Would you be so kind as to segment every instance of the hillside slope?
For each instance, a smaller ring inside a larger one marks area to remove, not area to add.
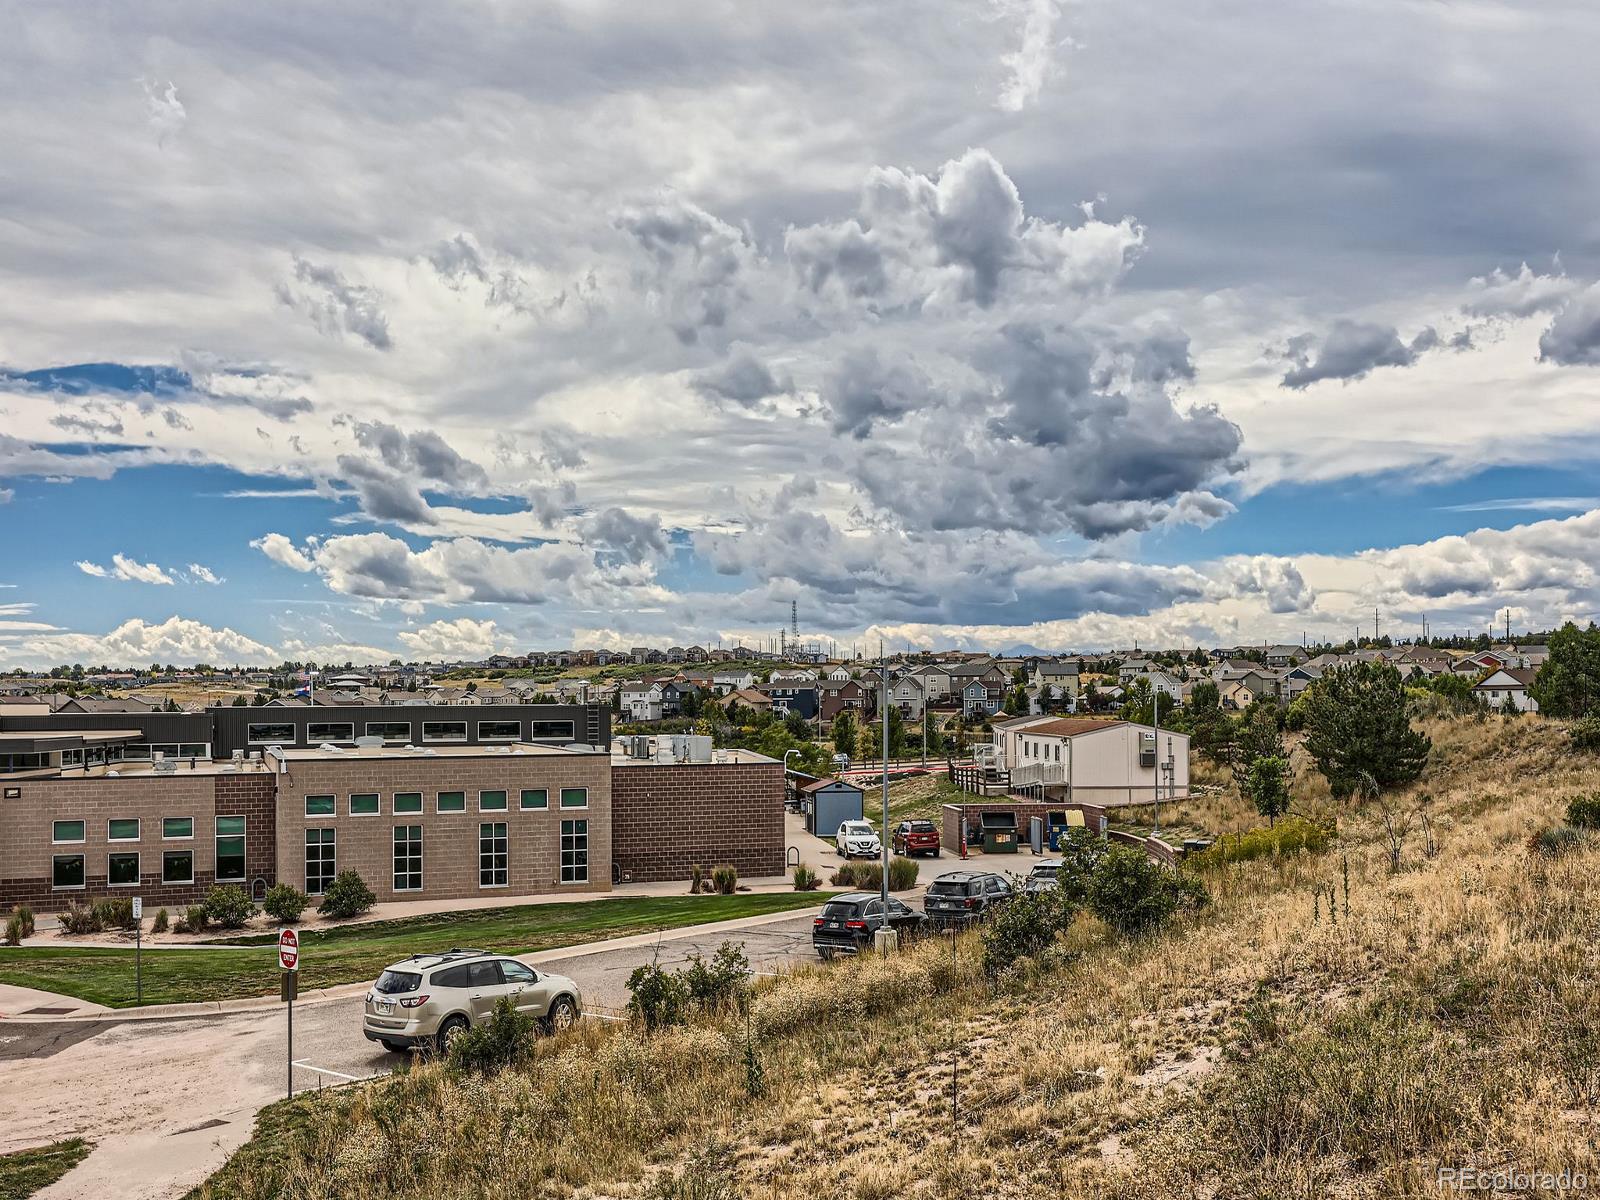
[[[358,1188],[395,1197],[551,1195],[804,1198],[833,1197],[1382,1197],[1434,1193],[1441,1167],[1600,1173],[1595,1147],[1600,1099],[1600,838],[1585,837],[1557,855],[1530,850],[1529,835],[1557,823],[1570,796],[1600,789],[1600,763],[1570,755],[1560,730],[1535,718],[1432,723],[1435,750],[1426,776],[1406,795],[1339,814],[1340,838],[1330,854],[1228,864],[1207,873],[1215,904],[1162,936],[1125,942],[1085,916],[1062,942],[990,986],[981,979],[976,938],[936,941],[897,957],[800,972],[761,989],[749,1014],[649,1036],[630,1028],[592,1027],[540,1044],[530,1065],[483,1080],[425,1065],[379,1085],[307,1098],[264,1112],[257,1136],[201,1194],[220,1197],[339,1196]],[[1391,829],[1400,834],[1401,871],[1390,872]],[[1303,804],[1320,805],[1316,782],[1306,782]]]

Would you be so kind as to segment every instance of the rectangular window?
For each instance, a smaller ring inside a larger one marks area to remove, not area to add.
[[[129,744],[123,747],[124,760],[149,760],[153,754],[150,744]]]
[[[354,724],[345,722],[312,722],[307,724],[307,741],[312,744],[354,742]]]
[[[334,879],[336,872],[336,853],[335,830],[331,828],[313,828],[305,830],[305,864],[306,892],[311,895],[322,895]]]
[[[465,742],[467,738],[467,723],[463,721],[425,721],[423,725],[423,742]]]
[[[507,794],[504,790],[480,791],[480,811],[505,811],[507,807]]]
[[[162,819],[162,835],[164,839],[174,840],[188,839],[193,837],[193,819],[189,817],[171,817]]]
[[[521,721],[485,721],[478,722],[478,737],[481,742],[514,741],[521,737]]]
[[[561,841],[561,873],[560,878],[562,883],[586,883],[588,879],[588,832],[586,819],[562,820]]]
[[[409,813],[421,813],[423,809],[422,793],[396,793],[393,798],[393,810],[396,814]]]
[[[459,791],[437,793],[436,812],[465,812],[465,793]]]
[[[480,887],[505,887],[508,882],[508,851],[507,824],[503,823],[484,823],[480,825]]]
[[[219,883],[235,883],[244,882],[246,878],[246,818],[239,816],[217,816],[216,821],[216,847],[215,880]]]
[[[113,818],[108,821],[108,841],[136,841],[140,839],[140,820],[136,818],[119,819]]]
[[[367,737],[378,737],[389,743],[402,743],[409,742],[411,737],[411,722],[383,721],[383,722],[367,722],[365,728]]]
[[[249,743],[258,745],[275,744],[293,745],[296,741],[295,728],[293,722],[264,722],[262,723],[248,723],[247,728],[247,739]],[[162,746],[156,749],[167,749]],[[176,750],[176,746],[169,749]]]
[[[55,855],[53,861],[52,885],[53,889],[82,889],[85,885],[85,859],[83,854]]]
[[[547,809],[548,805],[547,793],[546,789],[523,789],[520,794],[520,808],[524,810],[538,810]]]
[[[112,853],[108,857],[108,886],[137,886],[139,882],[139,863],[140,857],[137,852]]]
[[[564,809],[587,807],[587,788],[562,788],[560,796],[560,807]]]
[[[336,814],[336,797],[332,795],[306,795],[305,800],[305,816],[330,816]]]
[[[162,883],[167,884],[188,884],[194,882],[193,863],[193,852],[189,850],[163,852]]]
[[[419,824],[393,827],[393,890],[398,891],[418,891],[422,889],[422,828]]]
[[[209,746],[205,744],[190,744],[186,743],[179,746],[179,757],[188,758],[209,758]]]
[[[52,830],[52,840],[56,843],[80,843],[85,841],[86,833],[86,823],[80,820],[53,821]]]
[[[352,794],[349,798],[349,809],[350,815],[377,815],[380,810],[379,794]]]
[[[575,740],[575,726],[573,721],[537,720],[530,722],[529,738],[533,740],[556,739],[570,742]]]

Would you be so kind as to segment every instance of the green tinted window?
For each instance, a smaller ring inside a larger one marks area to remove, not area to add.
[[[396,793],[393,798],[393,812],[398,813],[419,813],[423,810],[422,793]]]
[[[243,836],[246,832],[246,819],[241,816],[218,816],[216,820],[216,835],[221,836]]]
[[[582,808],[587,807],[587,788],[564,788],[561,792],[560,804],[562,808]]]
[[[336,811],[336,798],[331,795],[322,795],[312,796],[308,795],[305,799],[305,816],[319,816],[334,815]]]
[[[480,811],[504,811],[507,807],[507,793],[501,789],[497,791],[484,791],[480,793]]]
[[[189,838],[193,836],[193,819],[188,817],[179,817],[175,818],[163,818],[162,825],[162,833],[164,838],[173,839]]]
[[[108,824],[108,839],[115,841],[136,840],[140,839],[140,819],[133,819],[111,819]]]
[[[452,792],[439,792],[437,799],[437,812],[465,812],[465,793],[458,791]]]
[[[520,795],[520,808],[524,810],[537,809],[546,809],[548,805],[547,793],[546,789],[523,789]]]
[[[53,841],[58,843],[67,842],[81,842],[85,840],[85,822],[81,821],[53,821]]]
[[[379,811],[380,803],[378,794],[351,794],[349,802],[351,815],[376,815]]]

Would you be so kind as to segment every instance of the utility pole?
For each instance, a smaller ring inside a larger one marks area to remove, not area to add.
[[[894,948],[894,932],[888,921],[889,877],[891,837],[889,826],[890,816],[889,785],[889,736],[887,662],[882,643],[880,639],[880,680],[883,772],[881,781],[882,821],[880,840],[882,867],[880,890],[884,924],[877,935],[884,952]]]
[[[1160,770],[1159,755],[1159,701],[1161,694],[1160,688],[1156,686],[1153,690],[1154,768],[1154,789],[1155,803],[1152,834],[1159,833]]]

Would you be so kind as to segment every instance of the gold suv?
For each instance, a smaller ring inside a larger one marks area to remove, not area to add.
[[[547,1032],[558,1032],[575,1023],[581,1012],[581,995],[575,983],[567,977],[541,972],[517,960],[479,950],[454,948],[444,953],[411,956],[385,969],[365,998],[363,1029],[366,1038],[396,1053],[420,1046],[444,1051],[461,1032],[490,1018],[499,999],[506,998],[519,1010],[537,1019]]]

